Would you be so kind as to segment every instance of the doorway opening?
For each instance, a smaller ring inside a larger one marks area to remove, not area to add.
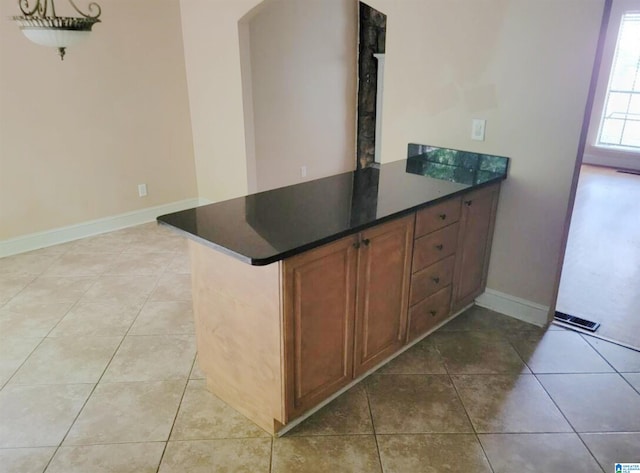
[[[585,121],[588,128],[578,180],[556,304],[556,315],[565,314],[601,324],[592,335],[640,350],[640,204],[640,173],[633,170],[640,170],[640,10],[637,3],[627,0],[614,0],[609,4],[610,9],[592,108]],[[567,322],[561,317],[555,318],[563,325]]]

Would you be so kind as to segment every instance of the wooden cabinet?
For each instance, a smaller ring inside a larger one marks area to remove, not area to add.
[[[409,287],[409,280],[413,239],[413,215],[371,228],[362,233],[362,245],[359,252],[358,271],[358,295],[356,301],[356,320],[354,362],[354,377],[359,376],[396,352],[404,343],[406,327]]]
[[[357,248],[359,237],[354,235],[285,260],[284,268],[284,309],[285,375],[288,393],[287,412],[293,418],[312,407],[348,383],[352,378],[353,362],[352,351],[357,272]]]
[[[361,374],[390,356],[404,344],[409,284],[408,278],[413,237],[413,216],[408,216],[376,227],[288,259],[284,263],[284,299],[285,379],[288,417],[295,418],[335,392]]]
[[[460,226],[461,230],[459,234],[456,263],[454,274],[454,290],[452,308],[454,312],[470,304],[483,292],[486,285],[486,280],[499,191],[499,185],[498,184],[464,194],[462,200]]]
[[[401,218],[387,222],[275,263],[264,266],[251,266],[195,241],[190,241],[195,322],[199,365],[206,374],[208,389],[272,434],[326,400],[341,389],[398,352],[408,343],[424,335],[472,302],[484,288],[499,187],[495,185],[449,199]]]
[[[426,333],[450,315],[450,308],[455,257],[460,227],[458,222],[460,214],[461,197],[456,197],[418,211],[416,217],[416,237],[414,245],[408,330],[407,339],[410,341]]]

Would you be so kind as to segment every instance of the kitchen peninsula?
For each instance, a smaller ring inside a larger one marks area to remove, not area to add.
[[[484,290],[500,184],[507,176],[508,158],[410,144],[407,159],[161,216],[158,221],[178,229],[189,237],[199,365],[206,375],[208,389],[273,435],[283,432],[322,405],[467,307]]]

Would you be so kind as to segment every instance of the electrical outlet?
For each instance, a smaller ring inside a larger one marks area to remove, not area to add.
[[[300,171],[301,178],[302,177],[306,177],[307,175],[307,166],[305,165],[306,166],[301,166]]]
[[[482,119],[472,119],[472,126],[471,139],[478,141],[485,141],[485,134],[486,120]]]
[[[147,196],[147,185],[143,183],[138,185],[138,191],[139,197],[143,197]]]

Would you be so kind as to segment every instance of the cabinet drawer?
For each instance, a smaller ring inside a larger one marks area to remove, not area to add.
[[[447,317],[450,312],[450,304],[452,289],[450,285],[427,298],[410,308],[409,313],[409,332],[408,336],[409,340],[423,334]]]
[[[455,253],[457,244],[458,230],[459,224],[454,224],[419,238],[414,241],[414,248],[412,272],[416,272],[442,259]]]
[[[426,297],[451,284],[453,277],[454,264],[456,256],[452,255],[412,275],[410,299],[410,305],[414,305]]]
[[[460,214],[461,196],[441,203],[437,205],[423,209],[417,212],[416,218],[415,235],[417,237],[427,234],[456,222],[459,220]]]

